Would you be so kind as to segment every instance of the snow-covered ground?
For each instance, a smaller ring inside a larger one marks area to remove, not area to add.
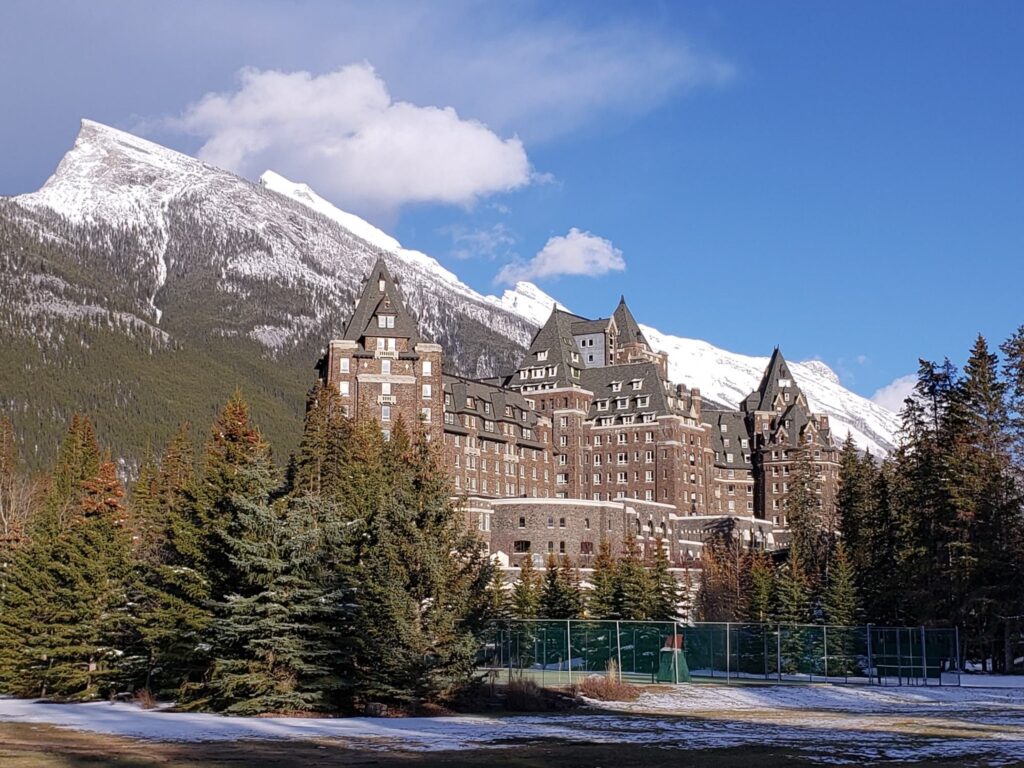
[[[544,739],[598,743],[635,743],[690,750],[756,745],[777,747],[830,764],[851,764],[877,760],[953,759],[965,765],[1008,765],[1024,761],[1024,690],[985,690],[954,688],[872,688],[829,686],[743,686],[689,685],[643,695],[637,702],[606,704],[592,702],[593,709],[566,714],[539,716],[475,716],[395,719],[341,718],[229,718],[216,715],[143,710],[133,705],[98,703],[64,705],[0,698],[0,721],[43,723],[80,730],[160,741],[214,741],[259,739],[331,740],[356,747],[421,751],[467,749]]]

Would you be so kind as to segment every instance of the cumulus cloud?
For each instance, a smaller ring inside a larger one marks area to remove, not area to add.
[[[621,252],[608,240],[572,227],[567,235],[551,237],[542,249],[530,261],[510,263],[504,266],[495,278],[495,282],[501,284],[514,284],[520,281],[570,275],[600,276],[612,271],[623,271],[626,265]]]
[[[340,205],[364,212],[390,212],[405,204],[429,202],[467,206],[485,196],[522,187],[531,181],[531,169],[524,146],[518,138],[502,138],[479,121],[464,119],[451,107],[419,106],[392,98],[384,81],[368,63],[350,65],[326,74],[251,69],[241,70],[239,90],[227,93],[209,93],[187,108],[173,123],[176,128],[206,139],[198,154],[204,161],[252,177],[269,168],[304,181]]]
[[[905,399],[911,395],[917,382],[917,377],[913,373],[898,378],[889,384],[877,390],[871,398],[872,402],[897,413],[902,409]]]

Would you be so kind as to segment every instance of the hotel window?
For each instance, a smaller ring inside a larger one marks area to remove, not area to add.
[[[342,397],[346,397],[350,396],[350,383],[347,381],[339,382],[339,392]]]
[[[513,553],[518,554],[530,553],[530,546],[531,542],[527,540],[518,540],[513,542]]]
[[[381,421],[391,421],[391,408],[387,405],[383,405],[381,408]]]
[[[432,396],[432,384],[422,384],[422,397],[425,399],[430,399]]]
[[[393,329],[395,326],[395,317],[392,315],[378,315],[378,328],[385,329]]]
[[[381,359],[381,373],[384,375],[391,375],[391,359]]]
[[[341,358],[339,362],[339,369],[341,373],[350,373],[350,362],[349,358]]]
[[[432,420],[432,415],[431,408],[427,407],[421,409],[421,414],[422,420],[427,423],[430,423]]]
[[[540,362],[548,360],[548,351],[544,350],[545,351],[540,351],[536,353],[536,359]]]
[[[622,387],[622,383],[620,382],[613,382],[612,387],[612,391],[615,392],[621,392]]]
[[[422,376],[432,376],[432,361],[427,360],[422,363]]]

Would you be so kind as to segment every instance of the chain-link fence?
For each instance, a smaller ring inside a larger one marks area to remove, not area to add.
[[[708,623],[690,625],[668,622],[561,620],[522,620],[494,625],[480,653],[480,667],[500,674],[532,676],[543,684],[568,684],[586,674],[603,673],[613,661],[625,680],[641,683],[677,683],[693,679],[792,682],[835,682],[890,686],[958,685],[960,665],[957,630],[919,627],[899,627]]]

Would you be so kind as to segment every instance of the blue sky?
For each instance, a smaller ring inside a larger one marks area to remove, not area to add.
[[[820,358],[833,366],[847,386],[866,395],[915,370],[917,357],[962,357],[978,331],[997,344],[1024,321],[1024,4],[1017,2],[776,2],[599,4],[493,3],[140,2],[50,3],[9,1],[0,5],[0,91],[4,98],[0,195],[37,189],[72,142],[81,117],[91,117],[255,176],[268,166],[389,230],[406,245],[432,254],[482,292],[501,291],[496,277],[526,275],[580,314],[603,315],[625,292],[641,322],[740,352],[766,355],[776,343],[792,359]]]

